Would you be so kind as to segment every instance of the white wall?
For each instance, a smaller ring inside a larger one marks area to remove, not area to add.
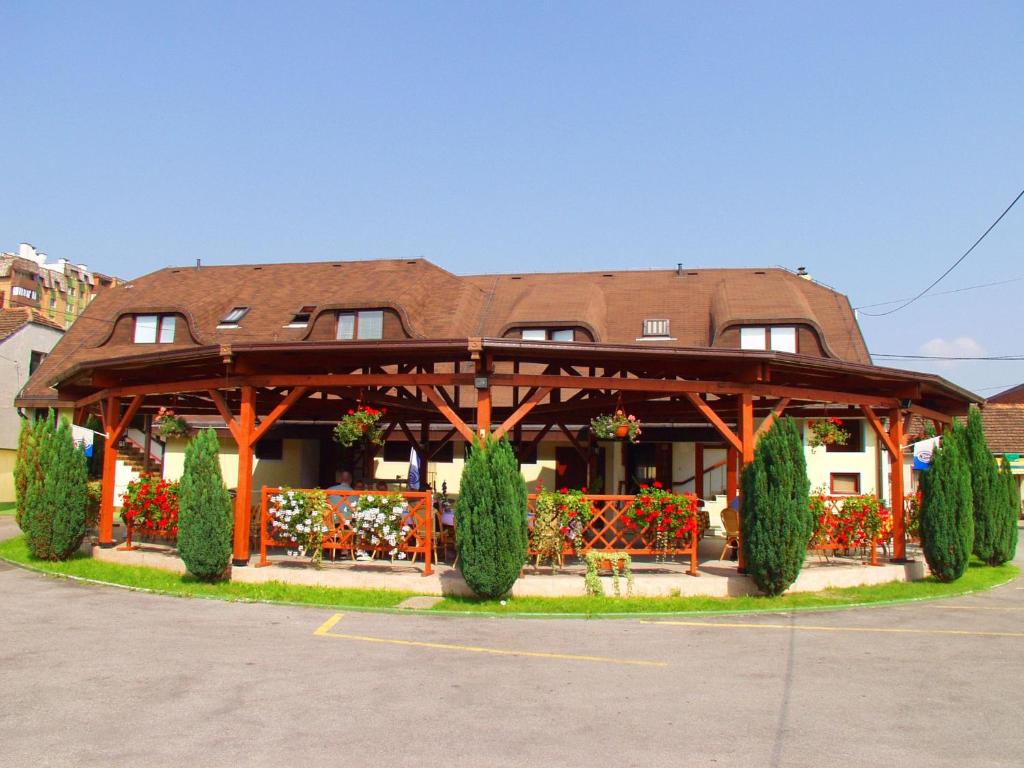
[[[877,436],[870,424],[863,422],[864,450],[860,452],[828,452],[824,446],[812,449],[807,443],[809,432],[806,420],[801,420],[800,426],[804,436],[808,474],[813,491],[823,486],[828,492],[831,473],[855,473],[860,475],[860,493],[865,494],[876,494],[879,490],[879,446]],[[885,478],[889,477],[886,470]],[[884,491],[888,493],[887,486]]]
[[[14,405],[14,399],[28,380],[31,355],[33,351],[49,353],[63,335],[61,331],[33,323],[29,323],[0,343],[0,448],[16,449],[21,425],[21,420]]]

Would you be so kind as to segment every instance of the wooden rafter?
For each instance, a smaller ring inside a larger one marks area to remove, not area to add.
[[[516,425],[542,400],[550,394],[552,388],[536,388],[531,394],[494,432],[494,438],[497,439],[507,433],[510,429]]]
[[[730,445],[738,451],[742,451],[742,444],[740,439],[736,434],[715,412],[710,405],[696,394],[687,392],[686,395],[690,401],[708,420],[727,441]]]
[[[222,394],[218,390],[210,389],[208,393],[211,400],[214,404],[237,443],[241,443],[240,428],[238,421],[234,418]]]
[[[773,424],[782,414],[788,406],[790,402],[790,398],[782,398],[772,409],[770,413],[765,418],[755,432],[755,438],[758,438],[770,429]]]
[[[250,440],[250,445],[255,445],[266,433],[282,415],[288,411],[292,406],[306,395],[310,388],[303,386],[298,386],[291,390],[260,424],[252,433]]]
[[[892,456],[901,457],[901,447],[896,444],[889,433],[882,424],[880,419],[870,407],[862,405],[861,410],[873,428],[877,436]]]
[[[434,406],[465,439],[471,443],[475,441],[476,437],[473,430],[463,421],[455,411],[438,393],[432,385],[420,385],[420,389],[424,395]]]

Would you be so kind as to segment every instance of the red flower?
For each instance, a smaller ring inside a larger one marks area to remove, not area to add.
[[[660,481],[656,481],[653,483],[653,487],[657,489],[661,489],[663,487]]]

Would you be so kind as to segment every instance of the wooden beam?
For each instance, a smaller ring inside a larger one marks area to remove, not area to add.
[[[242,389],[242,395],[239,418],[239,433],[236,439],[238,451],[238,470],[236,488],[233,539],[233,564],[237,566],[247,565],[249,557],[249,536],[253,465],[253,435],[255,430],[256,408],[255,387],[245,385]]]
[[[517,450],[517,457],[520,462],[527,451],[535,449],[547,433],[553,428],[554,424],[549,424],[542,427],[529,443],[520,446]]]
[[[946,424],[952,424],[953,417],[935,410],[919,405],[912,404],[907,410],[911,413],[916,414],[928,419]]]
[[[744,467],[753,461],[754,455],[755,441],[753,419],[753,397],[748,394],[742,394],[740,398],[737,428],[739,432],[741,457],[741,462]]]
[[[876,414],[870,407],[862,406],[861,410],[873,428],[877,436],[891,456],[897,457],[897,460],[901,455],[901,448],[893,442],[891,437]],[[902,418],[899,417],[900,424],[902,427]]]
[[[435,390],[432,385],[420,385],[419,389],[424,395],[434,406],[465,439],[472,444],[475,440],[475,433],[443,399],[439,395]]]
[[[551,392],[551,388],[537,388],[531,392],[529,396],[494,432],[494,438],[497,439],[505,434],[516,425],[542,400]]]
[[[902,561],[906,559],[905,515],[904,504],[904,482],[902,450],[890,453],[890,493],[892,506],[893,524],[893,560]],[[904,438],[903,431],[903,423],[899,409],[894,407],[889,414],[890,428],[889,440],[895,446],[902,446]]]
[[[255,445],[284,413],[307,394],[310,388],[303,386],[298,386],[291,390],[288,394],[255,429],[250,436],[250,445]]]
[[[437,455],[454,437],[458,432],[456,428],[452,427],[437,443],[431,443],[431,448],[427,457],[427,461],[433,461]]]
[[[565,435],[581,457],[585,460],[589,457],[586,450],[572,432],[568,429],[566,425],[559,423],[557,426]]]
[[[241,444],[239,424],[233,416],[223,396],[218,390],[210,389],[208,393],[211,400],[214,404],[237,443]]]
[[[755,439],[760,437],[769,430],[774,423],[783,413],[791,401],[791,398],[781,398],[773,408],[771,412],[767,415],[755,432]]]
[[[735,450],[742,452],[743,447],[740,439],[725,423],[702,398],[693,393],[687,392],[686,395],[690,401],[708,420]]]

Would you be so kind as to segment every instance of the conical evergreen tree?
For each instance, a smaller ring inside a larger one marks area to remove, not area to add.
[[[214,429],[206,429],[192,439],[186,449],[183,474],[180,481],[178,551],[189,572],[200,580],[213,581],[226,575],[232,550],[232,536],[233,524],[230,496],[223,482],[219,462],[219,443]]]
[[[87,462],[83,451],[74,443],[70,424],[67,419],[62,419],[51,439],[48,464],[45,468],[46,477],[43,498],[45,507],[52,518],[52,537],[51,548],[55,559],[67,560],[79,547],[86,533],[86,521],[88,501],[87,476]]]
[[[52,435],[55,431],[55,414],[51,408],[45,418],[37,419],[33,423],[26,463],[27,471],[24,495],[24,508],[21,518],[21,524],[31,556],[45,560],[56,560],[52,545],[53,519],[46,506],[46,472],[51,460]]]
[[[999,545],[1000,514],[1005,511],[1005,490],[998,474],[998,466],[987,445],[980,410],[971,407],[966,430],[966,441],[970,471],[974,525],[973,552],[981,561],[993,566],[1000,562]]]
[[[747,570],[760,590],[769,595],[779,595],[795,581],[804,562],[814,523],[809,507],[809,485],[802,442],[798,428],[792,417],[778,420],[758,442],[753,462],[744,469],[742,477],[743,505],[741,519],[742,540]]]
[[[995,522],[993,557],[992,565],[1002,564],[1014,558],[1018,544],[1021,503],[1019,488],[1007,458],[1003,455],[998,480],[1000,495],[1002,501]]]
[[[943,437],[941,445],[934,453],[931,468],[922,474],[921,489],[920,531],[922,546],[926,561],[933,574],[941,581],[948,582],[957,580],[967,568],[974,538],[974,521],[970,473],[964,428],[955,422],[953,426]]]
[[[527,492],[514,454],[506,439],[496,442],[489,439],[475,443],[463,470],[457,507],[456,541],[463,578],[476,595],[487,598],[502,597],[511,589],[527,558]]]
[[[13,474],[15,489],[15,502],[16,508],[15,515],[16,523],[21,527],[25,506],[28,483],[31,476],[39,473],[38,465],[33,438],[34,421],[30,419],[22,419],[17,448],[15,464]]]

